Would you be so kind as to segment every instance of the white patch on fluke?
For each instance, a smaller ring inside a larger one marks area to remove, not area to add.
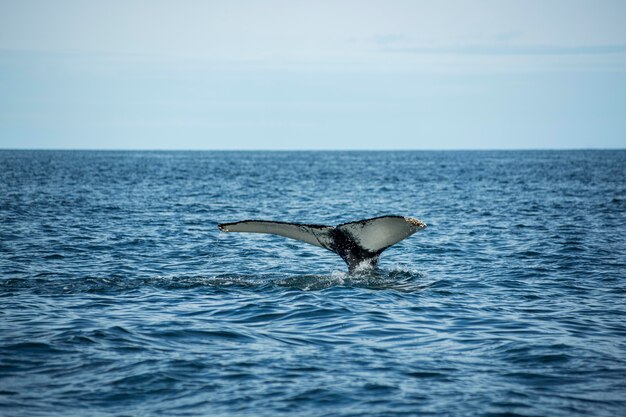
[[[384,249],[410,236],[414,233],[426,227],[424,223],[418,220],[409,217],[391,216],[378,218],[348,223],[337,226],[338,229],[351,236],[355,242],[365,249],[371,252],[376,252]]]

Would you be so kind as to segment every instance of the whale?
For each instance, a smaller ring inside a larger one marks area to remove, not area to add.
[[[218,229],[223,232],[236,232],[270,234],[289,238],[320,247],[339,255],[347,265],[350,273],[357,271],[376,268],[379,257],[384,250],[427,227],[425,223],[415,218],[395,215],[387,215],[378,217],[350,222],[332,226],[313,224],[305,224],[263,220],[247,220],[218,224]]]

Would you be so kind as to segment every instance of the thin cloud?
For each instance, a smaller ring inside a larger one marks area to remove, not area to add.
[[[451,55],[594,55],[617,54],[626,54],[626,44],[608,44],[604,45],[583,45],[573,46],[539,45],[535,46],[527,45],[474,45],[447,47],[386,47],[382,49],[383,52],[394,53],[421,54],[425,55],[429,54],[436,55],[446,54]]]

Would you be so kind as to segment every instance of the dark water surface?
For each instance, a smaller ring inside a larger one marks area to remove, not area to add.
[[[519,416],[626,415],[626,151],[440,152],[108,152],[0,151],[0,416],[186,415],[227,416],[495,415]],[[348,276],[341,258],[325,250],[274,236],[218,233],[216,223],[251,218],[333,224],[385,214],[411,215],[427,222],[429,227],[383,253],[378,274]]]

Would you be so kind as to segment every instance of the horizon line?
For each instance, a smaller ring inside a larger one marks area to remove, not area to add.
[[[6,148],[0,147],[0,151],[67,151],[78,152],[82,151],[89,152],[184,152],[428,152],[483,151],[621,151],[626,150],[626,147],[599,147],[543,148],[420,148],[390,148],[384,149],[366,148],[362,149],[346,148],[333,149],[327,148],[286,149],[280,148],[261,148],[239,149],[192,148],[182,148],[178,149],[164,148],[16,148]]]

